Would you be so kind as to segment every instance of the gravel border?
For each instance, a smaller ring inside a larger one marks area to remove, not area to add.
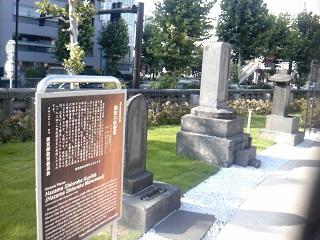
[[[292,146],[276,144],[258,154],[257,157],[261,162],[261,167],[257,169],[251,167],[245,168],[233,165],[231,168],[223,168],[216,174],[210,177],[192,189],[185,193],[181,200],[181,210],[213,215],[216,217],[216,221],[211,227],[204,238],[204,240],[215,240],[217,237],[220,231],[230,220],[240,206],[246,199],[249,193],[253,191],[257,186],[269,176],[277,171],[281,167],[291,159],[295,159],[295,151],[289,151]],[[156,234],[156,232],[152,229],[142,236],[139,240],[168,240]],[[320,134],[316,133],[315,134],[307,135],[305,139],[320,141]],[[303,151],[303,147],[302,149],[297,151]]]

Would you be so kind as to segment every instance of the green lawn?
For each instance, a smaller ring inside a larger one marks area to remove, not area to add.
[[[257,147],[257,152],[259,152],[274,144],[272,141],[266,140],[259,137],[259,131],[264,128],[265,128],[266,120],[266,116],[258,115],[252,115],[251,125],[250,134],[251,138],[252,136],[252,145]],[[245,116],[244,119],[245,124],[243,125],[245,126],[244,130],[246,133],[247,125],[247,116]]]
[[[180,126],[161,126],[159,127],[149,129],[148,134],[148,140],[147,169],[154,173],[154,178],[157,180],[166,182],[180,187],[181,191],[184,192],[203,181],[205,179],[217,172],[218,167],[204,162],[195,161],[183,156],[176,156],[176,133],[180,130]]]
[[[21,239],[26,240],[32,240],[36,239],[35,195],[34,145],[31,141],[26,143],[20,143],[0,144],[0,229],[0,239],[13,240]],[[179,126],[162,126],[149,129],[148,135],[148,155],[147,168],[154,173],[154,179],[176,185],[180,187],[183,193],[217,171],[217,167],[181,156],[176,156],[175,151],[175,140],[176,134],[179,130]],[[254,138],[253,143],[260,150],[272,144],[272,142],[262,140],[257,137],[258,129],[264,127],[265,121],[265,117],[259,116],[253,116],[251,133]],[[126,232],[120,239],[135,239],[138,233]],[[106,235],[103,234],[93,239],[103,239]]]
[[[4,145],[0,144],[0,239],[12,240],[23,239],[36,239],[35,193],[34,147],[35,149],[34,143],[29,142],[27,143],[12,143]]]

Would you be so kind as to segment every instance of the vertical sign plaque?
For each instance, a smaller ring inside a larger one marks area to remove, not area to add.
[[[121,205],[124,132],[126,91],[122,90],[93,90],[89,91],[81,91],[41,93],[36,93],[37,103],[36,111],[37,125],[37,138],[36,149],[37,153],[36,166],[37,190],[37,205],[38,239],[45,240],[72,239],[82,239],[101,227],[119,219],[121,215]]]

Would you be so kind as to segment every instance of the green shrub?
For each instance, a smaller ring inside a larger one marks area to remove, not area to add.
[[[148,122],[149,126],[165,125],[180,124],[181,120],[181,117],[189,113],[190,113],[191,108],[186,101],[180,104],[168,101],[168,102],[162,104],[160,103],[152,102],[148,104]]]
[[[266,115],[271,113],[272,102],[268,100],[264,101],[265,100],[245,99],[240,99],[236,100],[230,101],[228,103],[229,107],[233,109],[237,114],[242,116],[247,114],[249,110],[250,108],[254,114]]]
[[[12,115],[12,116],[5,120],[2,120],[0,130],[1,139],[3,143],[9,142],[13,137],[19,141],[23,142],[34,139],[34,132],[35,128],[34,121],[34,117],[32,113],[30,112],[17,112]]]
[[[300,112],[299,113],[303,111],[305,107],[306,102],[307,101],[303,98],[299,99],[296,99],[292,101],[290,101],[289,106],[289,112],[292,113],[296,113]]]
[[[156,88],[163,89],[170,89],[175,88],[177,82],[177,78],[172,75],[173,74],[165,73],[160,76],[157,82],[153,82],[152,85],[153,88],[158,89]]]
[[[46,69],[44,68],[35,68],[30,66],[30,67],[27,68],[24,75],[26,79],[27,78],[44,78],[46,75]]]

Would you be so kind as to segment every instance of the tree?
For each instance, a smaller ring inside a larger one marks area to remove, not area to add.
[[[209,38],[212,27],[208,14],[215,1],[199,0],[164,0],[163,3],[158,3],[156,6],[154,25],[155,30],[152,35],[150,44],[147,50],[153,57],[160,60],[166,68],[168,70],[173,71],[175,76],[180,72],[190,70],[190,66],[194,60],[192,57],[197,49],[197,43]]]
[[[124,57],[128,53],[129,49],[128,44],[129,46],[129,41],[128,28],[127,23],[121,18],[116,21],[108,21],[108,23],[103,25],[98,40],[99,45],[103,48],[104,56],[106,59],[106,69],[108,73],[113,75],[116,73],[118,66],[118,61]]]
[[[142,63],[148,66],[150,69],[151,74],[156,74],[161,68],[161,63],[159,59],[154,57],[151,52],[150,49],[152,49],[152,39],[153,37],[156,33],[157,29],[156,29],[154,24],[152,23],[150,23],[145,25],[142,40]]]
[[[267,43],[268,43],[268,53],[278,59],[280,58],[289,61],[289,68],[288,73],[291,73],[292,69],[292,64],[294,60],[296,51],[300,46],[299,32],[293,27],[293,21],[292,17],[288,14],[281,14],[278,16],[269,15],[272,22],[272,25]]]
[[[94,6],[89,0],[85,0],[80,2],[77,0],[68,0],[68,9],[60,7],[56,4],[49,3],[49,0],[45,0],[36,3],[39,13],[45,15],[50,15],[57,18],[70,26],[64,30],[69,33],[69,38],[70,42],[64,45],[64,41],[68,40],[67,36],[62,34],[60,37],[61,39],[57,43],[55,49],[62,45],[66,48],[69,53],[68,55],[60,55],[65,58],[63,58],[63,64],[65,68],[69,74],[74,74],[82,72],[84,68],[85,64],[83,60],[85,53],[83,47],[79,44],[78,40],[79,34],[93,34],[93,29],[85,29],[89,32],[83,32],[83,30],[79,29],[79,25],[91,25],[91,20],[94,14]],[[87,41],[84,42],[84,47],[87,47]]]
[[[295,49],[294,59],[297,64],[297,68],[300,78],[306,80],[308,73],[309,75],[311,62],[313,59],[320,60],[320,46],[319,42],[320,36],[320,17],[311,13],[303,12],[298,15],[293,24],[293,26],[298,33],[299,41]]]
[[[238,65],[240,66],[242,62],[242,59],[251,59],[263,55],[267,48],[266,44],[268,36],[268,31],[271,27],[271,23],[267,8],[263,1],[264,0],[221,0],[221,13],[219,17],[217,28],[217,35],[219,40],[231,43],[234,47],[234,51],[238,56]]]
[[[92,17],[91,19],[90,14],[86,14],[87,9],[80,9],[84,7],[83,3],[79,3],[77,7],[77,11],[81,11],[83,12],[85,17],[84,17],[82,22],[79,26],[79,36],[78,34],[79,46],[86,52],[91,52],[93,48],[92,39],[94,35],[94,27],[91,23],[92,21]],[[67,23],[63,21],[59,21],[58,34],[57,40],[56,38],[53,45],[53,52],[58,61],[63,62],[64,59],[68,59],[70,56],[69,52],[67,51],[67,47],[66,47],[70,41],[70,36],[68,32],[68,23]],[[65,6],[66,12],[68,12],[68,5]],[[67,18],[68,20],[68,16],[64,16]]]

